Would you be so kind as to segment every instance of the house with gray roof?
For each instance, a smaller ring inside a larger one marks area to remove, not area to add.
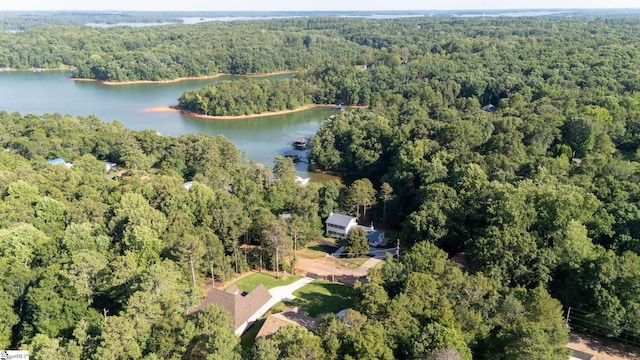
[[[251,317],[267,303],[273,297],[262,283],[249,293],[243,293],[239,288],[234,285],[226,290],[222,290],[214,288],[211,289],[200,306],[195,310],[201,310],[208,305],[212,303],[219,305],[227,311],[232,317],[234,330],[237,335],[241,334],[247,326]]]
[[[369,246],[374,247],[384,246],[387,245],[387,240],[385,237],[385,232],[381,230],[375,229],[372,224],[370,227],[366,227],[362,226],[361,227],[365,232],[369,245]]]
[[[358,226],[356,218],[346,215],[331,213],[325,222],[326,230],[326,235],[330,237],[346,239],[348,234],[350,230]]]
[[[492,104],[489,104],[482,107],[481,110],[486,112],[493,113],[497,111],[497,107]]]
[[[283,312],[271,315],[267,318],[256,336],[256,339],[262,337],[270,338],[282,327],[291,324],[302,326],[306,328],[310,331],[315,331],[321,319],[312,317],[305,314],[297,307],[292,307],[284,310]]]

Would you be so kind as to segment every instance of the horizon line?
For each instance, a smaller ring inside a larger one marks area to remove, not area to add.
[[[415,12],[434,11],[438,12],[453,11],[520,11],[543,10],[547,11],[554,10],[558,11],[577,10],[623,10],[627,9],[636,10],[640,10],[640,6],[634,7],[623,7],[565,7],[519,8],[462,8],[440,9],[359,9],[355,10],[317,9],[293,10],[279,10],[275,9],[267,10],[214,10],[192,9],[171,10],[171,9],[164,10],[150,9],[20,9],[4,10],[0,9],[0,12],[67,12],[65,11],[74,12],[174,12],[178,13],[183,12],[225,12],[252,13],[285,12],[334,12],[338,13],[349,12]]]

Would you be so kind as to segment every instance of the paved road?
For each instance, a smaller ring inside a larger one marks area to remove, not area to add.
[[[367,275],[368,274],[368,270],[374,267],[383,260],[376,258],[370,258],[357,269],[355,270],[359,270],[364,272],[363,276]]]
[[[236,335],[241,335],[250,323],[251,324],[261,317],[277,303],[283,301],[292,301],[295,297],[293,292],[315,280],[310,277],[305,277],[291,284],[285,286],[275,287],[269,290],[272,298],[251,316],[244,325],[235,330]]]

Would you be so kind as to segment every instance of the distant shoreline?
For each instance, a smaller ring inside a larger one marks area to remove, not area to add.
[[[279,75],[293,74],[297,71],[286,70],[282,71],[260,74],[239,74],[221,73],[207,76],[187,77],[182,77],[174,79],[162,80],[141,80],[117,82],[93,79],[85,78],[71,78],[71,80],[82,82],[96,82],[102,85],[111,86],[143,84],[165,84],[193,80],[203,80],[212,79],[225,76],[233,76],[240,77],[255,78]]]
[[[183,115],[193,118],[209,120],[242,120],[246,119],[266,117],[289,114],[309,110],[315,108],[332,108],[336,105],[326,104],[309,104],[295,109],[275,111],[256,114],[241,115],[235,116],[218,116],[201,114],[183,109],[177,106],[161,106],[144,109],[148,112],[179,112]],[[364,106],[343,106],[343,108],[364,108]]]
[[[0,68],[0,72],[35,72],[56,71],[72,71],[72,67],[70,66],[60,66],[62,67],[54,68],[39,68],[17,69],[8,67]]]

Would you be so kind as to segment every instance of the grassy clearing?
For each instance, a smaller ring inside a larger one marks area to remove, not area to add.
[[[327,253],[326,252],[322,250],[321,246],[318,244],[312,244],[314,245],[309,245],[307,248],[301,249],[297,251],[297,256],[301,258],[313,259],[317,259],[326,257]]]
[[[350,308],[354,306],[357,294],[357,291],[351,287],[344,285],[327,281],[316,280],[311,283],[304,286],[293,293],[296,298],[286,305],[297,306],[305,313],[316,318],[319,314],[332,312],[336,313],[346,308]]]
[[[322,258],[331,253],[335,252],[339,247],[336,243],[335,239],[327,238],[319,238],[312,241],[304,248],[298,250],[298,256],[303,258],[314,259]]]
[[[295,276],[283,274],[282,273],[279,279],[273,275],[266,273],[255,273],[242,278],[238,280],[234,283],[239,289],[245,292],[249,292],[256,288],[259,284],[263,284],[267,289],[275,288],[273,287],[288,285],[302,278],[301,276]]]

